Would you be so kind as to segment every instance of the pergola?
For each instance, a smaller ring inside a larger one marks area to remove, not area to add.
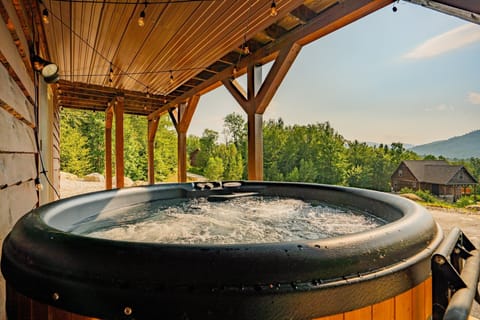
[[[178,181],[186,182],[186,140],[188,128],[201,96],[223,84],[246,113],[248,121],[248,179],[260,181],[263,177],[262,131],[262,116],[283,79],[303,46],[395,1],[392,0],[208,0],[148,0],[25,0],[36,13],[34,21],[40,39],[36,44],[36,52],[45,59],[55,62],[60,68],[60,81],[54,85],[55,103],[61,107],[105,112],[106,172],[106,188],[112,188],[112,124],[115,120],[116,165],[117,187],[123,187],[123,113],[141,115],[148,119],[148,154],[149,182],[154,183],[154,140],[159,117],[170,112],[178,135]],[[479,5],[469,1],[430,1],[410,0],[416,3],[478,23]],[[267,75],[262,77],[260,66],[273,61],[273,65]],[[243,74],[247,74],[247,88],[243,88],[236,79]],[[24,55],[24,62],[28,66],[28,56]],[[27,27],[29,23],[26,18],[22,23]]]

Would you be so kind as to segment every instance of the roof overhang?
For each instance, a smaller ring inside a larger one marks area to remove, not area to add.
[[[473,23],[480,24],[480,2],[472,0],[438,0],[434,1],[428,0],[404,0],[406,1],[420,5],[440,12],[460,18],[468,21]]]

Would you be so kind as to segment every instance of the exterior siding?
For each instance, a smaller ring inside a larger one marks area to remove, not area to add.
[[[29,56],[28,45],[25,34],[21,21],[25,21],[25,16],[20,19],[16,12],[26,13],[25,8],[15,8],[12,1],[2,1],[0,5],[0,115],[0,245],[19,218],[39,204],[39,193],[36,189],[34,180],[38,175],[38,153],[35,130],[36,125],[34,101],[35,88],[32,75],[28,70],[28,62],[24,58]],[[53,163],[53,170],[48,173],[54,178],[52,182],[58,187],[59,175],[59,156],[55,150],[59,151],[58,116],[58,110],[54,110],[45,122],[49,128],[53,123],[53,128],[48,130],[53,133],[54,137],[51,144],[44,146],[49,153],[54,155],[44,160]],[[0,274],[0,320],[5,319],[5,281]],[[53,101],[47,97],[47,87],[43,86],[39,92],[40,100],[48,101],[47,103],[39,101],[39,110],[48,106],[53,107]],[[51,196],[46,201],[55,200]]]
[[[414,190],[418,190],[418,182],[406,165],[402,162],[397,169],[393,174],[391,178],[391,184],[393,192],[398,192],[404,188],[409,188]]]

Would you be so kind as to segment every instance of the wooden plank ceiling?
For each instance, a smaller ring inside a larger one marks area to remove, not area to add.
[[[48,9],[49,24],[41,23],[37,18],[37,25],[45,36],[46,43],[44,53],[45,57],[59,65],[61,79],[57,85],[58,104],[67,108],[95,110],[104,110],[115,95],[122,94],[125,98],[125,112],[133,114],[156,116],[192,96],[204,93],[220,85],[222,80],[232,76],[235,70],[237,75],[244,73],[248,64],[272,61],[282,46],[295,42],[304,45],[394,1],[392,0],[274,0],[278,13],[275,17],[270,14],[272,0],[212,0],[208,1],[188,0],[141,0],[42,0],[27,0],[37,11],[39,16]],[[145,25],[141,27],[136,23],[143,9]],[[243,53],[244,46],[248,46],[250,54]]]

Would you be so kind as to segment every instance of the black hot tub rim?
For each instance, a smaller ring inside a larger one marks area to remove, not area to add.
[[[239,186],[220,188],[221,184],[210,184],[215,188],[208,189],[198,184],[165,184],[99,192],[64,199],[33,210],[19,221],[4,242],[2,257],[2,271],[9,285],[19,292],[36,300],[84,315],[106,318],[137,317],[146,318],[158,312],[158,301],[166,302],[161,309],[171,318],[207,314],[209,319],[236,314],[238,319],[249,316],[247,304],[257,304],[256,310],[266,318],[284,312],[295,319],[305,319],[335,313],[337,309],[350,310],[390,298],[424,281],[430,276],[429,259],[444,235],[424,208],[408,200],[389,194],[361,189],[315,184],[240,181]],[[150,243],[106,240],[72,234],[67,231],[74,220],[82,220],[87,212],[98,213],[102,210],[113,210],[138,203],[166,198],[207,196],[233,192],[255,192],[261,195],[288,196],[307,200],[318,199],[335,205],[348,206],[377,215],[391,222],[369,231],[327,239],[273,243],[222,245],[191,245]],[[296,305],[313,301],[323,301],[321,310],[313,306],[306,312],[298,311]],[[345,297],[343,303],[330,303],[332,295]],[[124,313],[125,308],[136,311],[129,316]],[[347,287],[355,285],[356,295]],[[388,278],[388,287],[381,283]]]

